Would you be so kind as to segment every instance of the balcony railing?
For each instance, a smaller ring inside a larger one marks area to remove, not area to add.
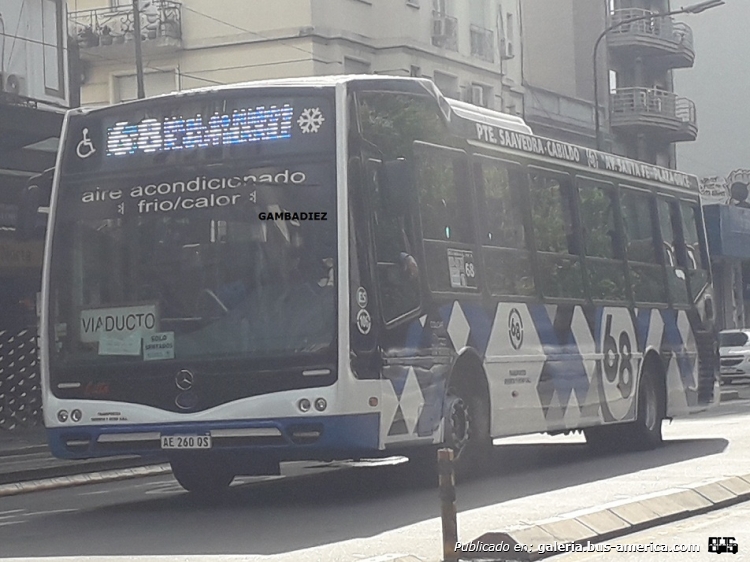
[[[494,62],[494,34],[492,30],[487,29],[471,24],[470,29],[471,55],[489,62]]]
[[[674,140],[694,140],[697,134],[697,119],[695,105],[691,100],[677,96],[672,92],[651,88],[642,88],[633,87],[617,89],[611,96],[611,123],[613,127],[644,127],[661,129],[669,136],[670,132]]]
[[[134,13],[132,7],[128,6],[113,7],[79,11],[69,13],[68,19],[69,33],[77,39],[81,48],[89,48],[123,43],[134,40]],[[141,11],[141,39],[145,41],[167,38],[177,40],[181,39],[181,3],[171,0],[153,0],[150,5]]]
[[[441,12],[433,11],[432,26],[432,45],[454,51],[458,51],[458,39],[457,35],[458,23],[456,18],[447,15]]]
[[[644,41],[651,47],[668,49],[673,52],[681,52],[693,59],[694,55],[694,46],[692,29],[684,23],[676,22],[670,17],[661,16],[656,12],[638,8],[616,10],[611,13],[610,20],[611,26],[623,22],[609,33],[609,43],[614,46],[630,44],[634,41]],[[651,14],[655,17],[627,23],[632,19],[644,17]]]

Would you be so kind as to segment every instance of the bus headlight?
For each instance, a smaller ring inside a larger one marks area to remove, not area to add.
[[[57,418],[59,422],[63,423],[67,421],[69,416],[68,412],[65,410],[59,410],[57,414]]]
[[[78,409],[75,409],[71,412],[70,417],[73,422],[77,422],[81,421],[82,417],[82,411]]]
[[[323,398],[317,398],[315,401],[315,407],[319,412],[323,412],[327,407],[327,403],[325,399]]]
[[[299,410],[304,413],[308,412],[311,408],[311,403],[309,399],[304,398],[299,400],[298,405]]]

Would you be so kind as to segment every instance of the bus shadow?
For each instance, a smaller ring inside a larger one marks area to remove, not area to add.
[[[302,478],[283,479],[262,484],[233,486],[226,496],[202,501],[174,489],[168,494],[143,496],[131,502],[114,504],[68,514],[63,518],[48,517],[37,522],[45,536],[54,537],[54,543],[25,544],[23,555],[178,555],[241,554],[272,555],[350,540],[367,538],[410,525],[428,521],[440,516],[437,488],[422,481],[420,485],[402,467],[391,467],[342,469]],[[584,443],[505,444],[497,446],[485,476],[459,485],[457,494],[459,512],[496,504],[721,453],[727,448],[728,440],[718,439],[679,439],[668,441],[660,450],[604,456],[591,453]],[[546,517],[558,514],[558,508],[552,507]],[[440,527],[437,523],[426,527],[432,532]],[[95,534],[96,540],[83,539],[87,534]],[[499,525],[488,520],[488,530]],[[31,551],[52,548],[52,553]]]

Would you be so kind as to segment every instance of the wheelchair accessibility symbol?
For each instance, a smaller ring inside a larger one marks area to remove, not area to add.
[[[76,151],[77,156],[82,159],[86,159],[92,155],[96,152],[96,150],[93,143],[89,137],[89,128],[82,128],[82,140],[77,144]]]

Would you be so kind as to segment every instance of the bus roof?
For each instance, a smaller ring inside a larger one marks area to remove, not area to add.
[[[520,117],[445,97],[431,80],[424,78],[383,75],[324,75],[251,81],[204,87],[163,94],[149,99],[176,98],[236,90],[275,87],[304,87],[329,88],[353,82],[400,83],[407,89],[417,87],[436,96],[447,118],[451,112],[459,121],[474,123],[467,132],[469,142],[523,152],[637,178],[654,181],[688,189],[697,193],[700,189],[697,176],[616,155],[574,145],[561,141],[536,136],[526,122]],[[86,113],[106,108],[77,108],[70,112]],[[145,100],[134,100],[121,105],[140,104]]]

